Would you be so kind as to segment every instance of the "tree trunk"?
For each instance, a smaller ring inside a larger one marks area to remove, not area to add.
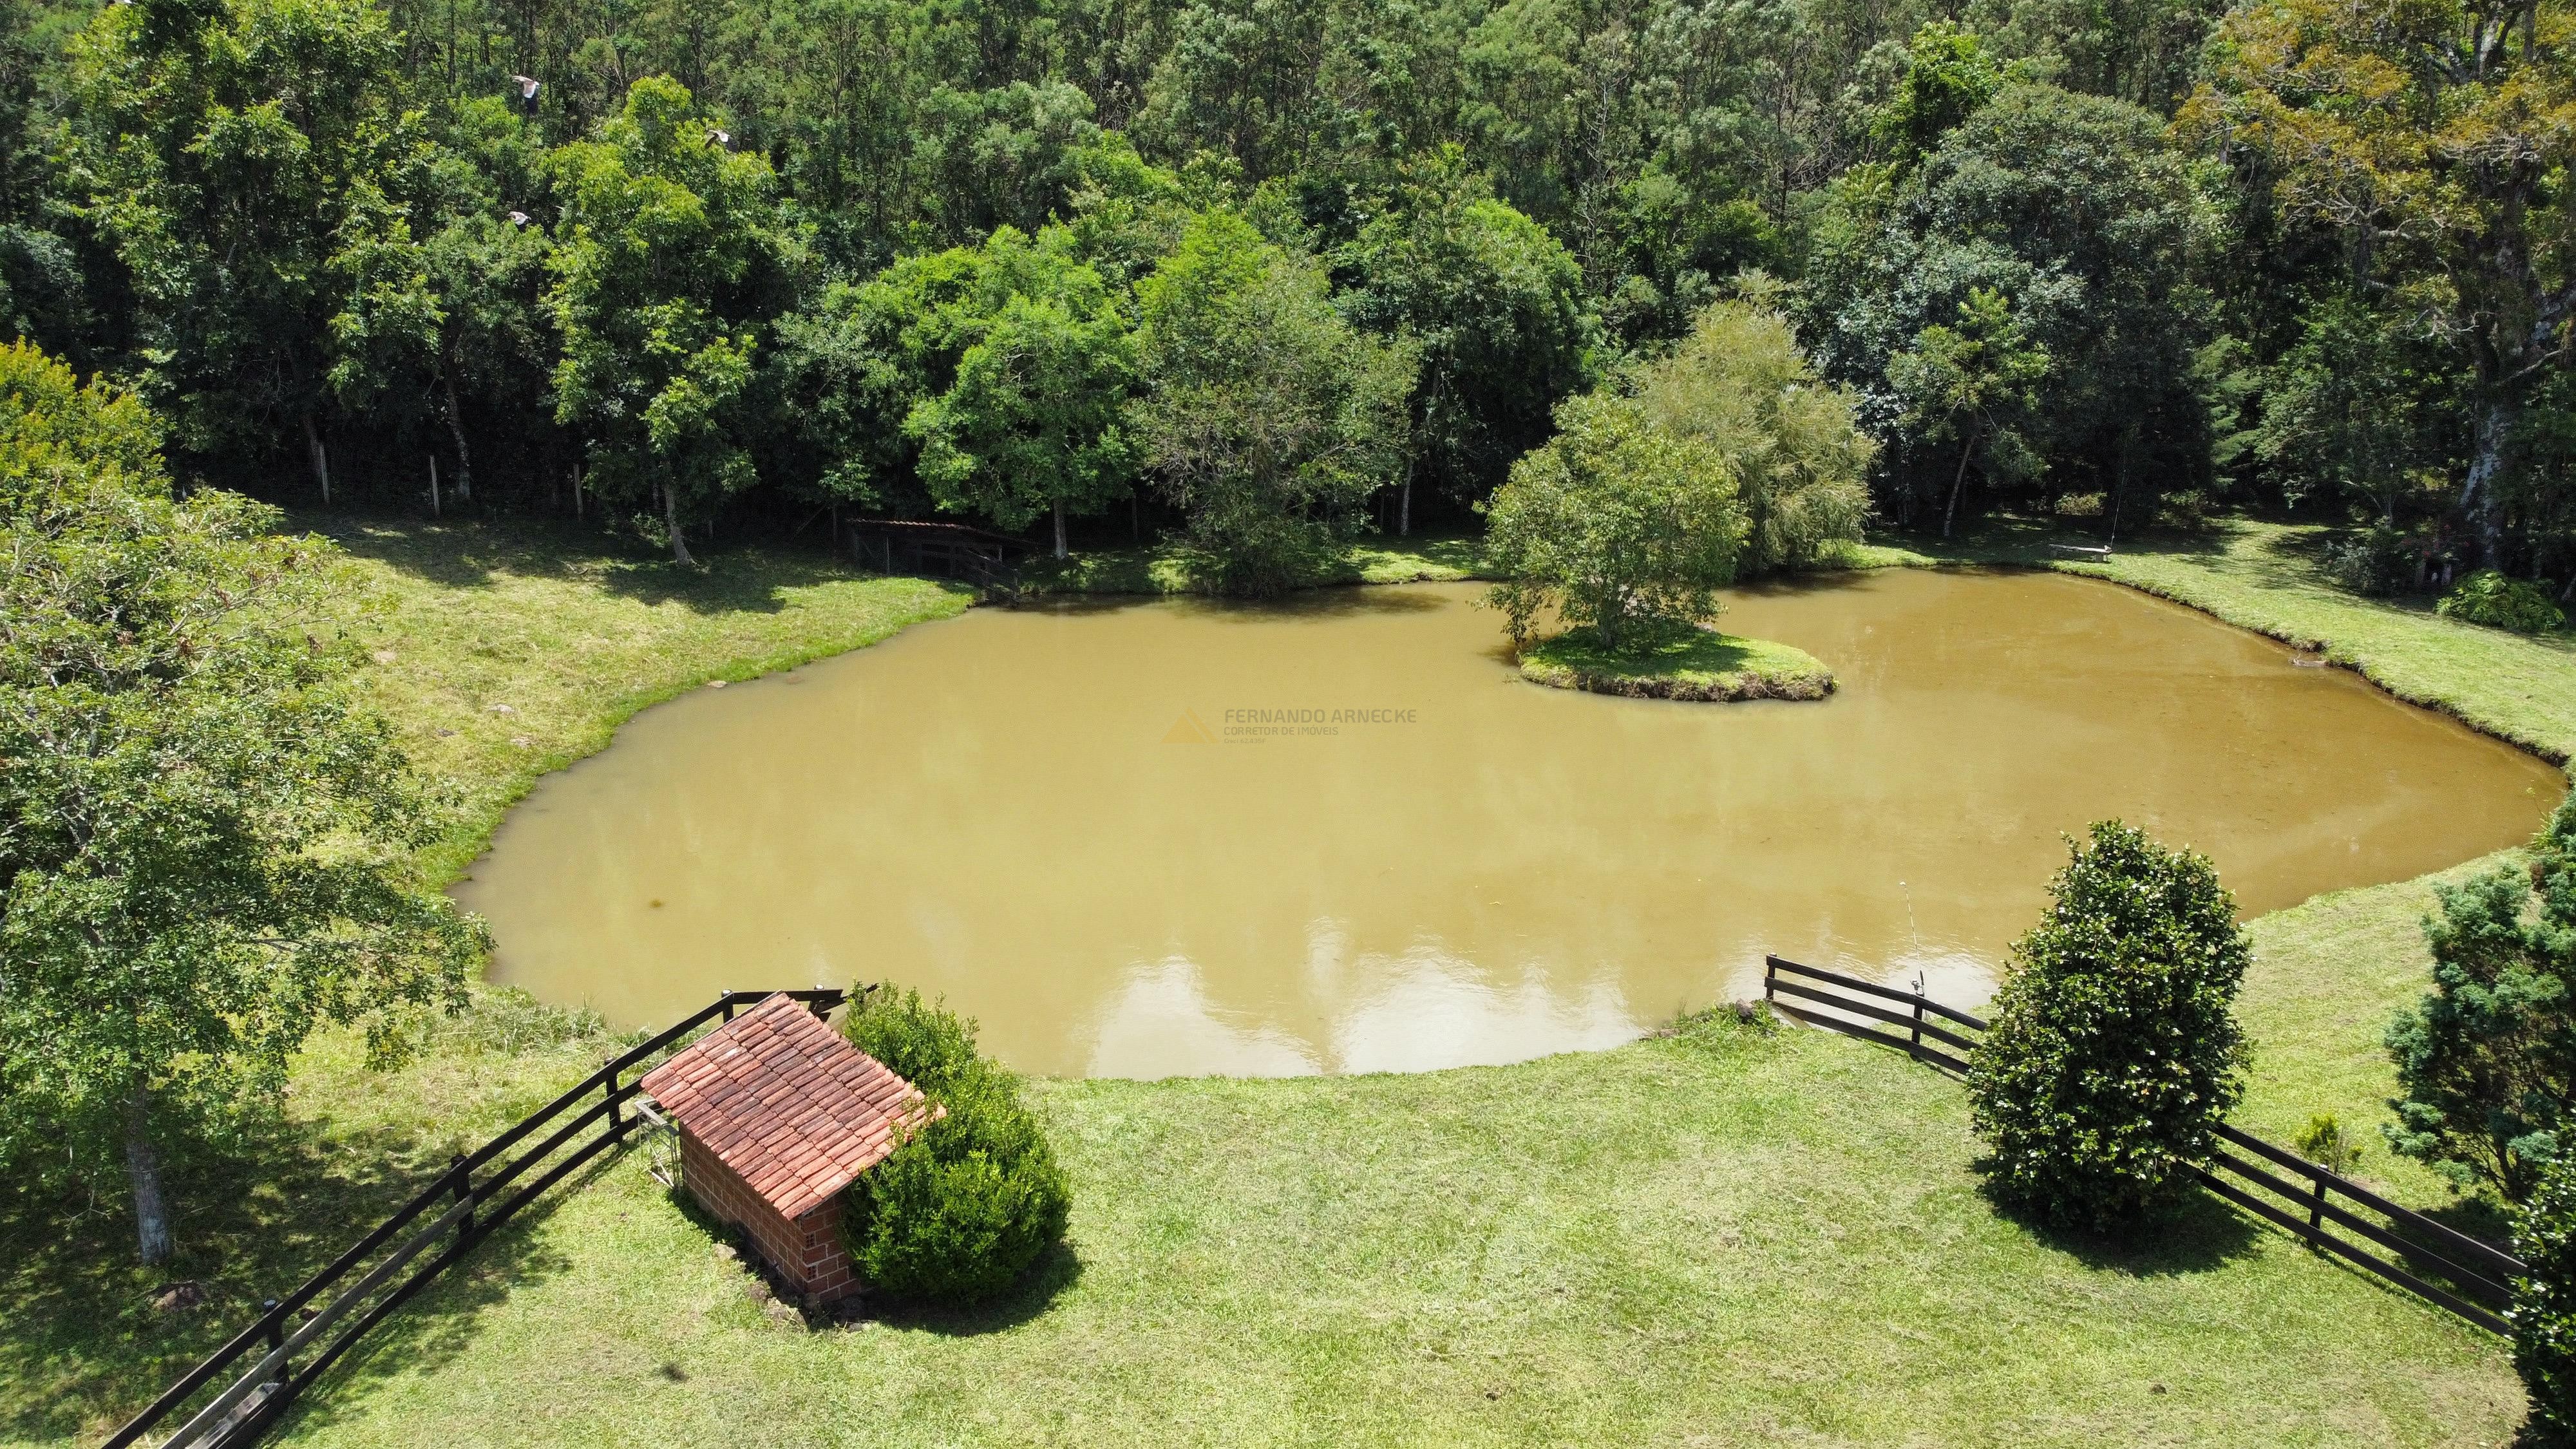
[[[327,506],[331,495],[329,467],[326,448],[311,414],[307,412],[301,417],[302,427],[307,441],[310,465],[319,484],[322,503]]]
[[[445,393],[447,422],[460,460],[453,491],[461,502],[470,502],[472,498],[472,471],[469,447],[465,431],[462,427],[458,402],[452,379],[442,379]]]
[[[1963,448],[1945,510],[1942,537],[1946,540],[1952,537],[1955,515],[1964,484],[1964,478],[1973,457],[1978,434],[1972,432],[1968,441]]]
[[[1409,536],[1410,498],[1415,464],[1412,458],[1408,457],[1405,475],[1401,486],[1399,506],[1399,537]]]
[[[442,516],[441,493],[437,465],[434,450],[428,456],[429,488],[434,520]]]
[[[661,486],[666,526],[674,552],[675,562],[682,565],[693,565],[695,561],[686,546],[684,534],[677,515],[675,491],[667,485]]]
[[[1063,560],[1068,557],[1065,512],[1062,502],[1057,502],[1053,508],[1054,534],[1054,559]]]
[[[2501,511],[2497,496],[2505,463],[2505,451],[2518,419],[2519,405],[2502,397],[2490,401],[2477,419],[2475,451],[2459,503],[2463,516],[2477,534],[2481,566],[2496,568],[2501,547]]]
[[[126,1105],[124,1156],[136,1213],[139,1255],[143,1264],[156,1266],[169,1260],[175,1247],[162,1187],[160,1165],[148,1135],[149,1117],[148,1088],[137,1086]]]

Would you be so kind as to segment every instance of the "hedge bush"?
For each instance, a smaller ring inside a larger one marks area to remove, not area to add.
[[[2566,622],[2564,613],[2539,587],[2527,581],[2511,579],[2493,570],[2482,570],[2469,575],[2435,606],[2443,616],[2520,633],[2536,633],[2562,628]]]
[[[2015,966],[1997,995],[1991,1029],[1971,1056],[1970,1091],[1974,1127],[1991,1151],[1981,1166],[1998,1195],[2060,1226],[2107,1232],[2134,1224],[2170,1204],[2212,1142],[2212,1132],[2240,1096],[2246,1050],[2231,1005],[2251,955],[2208,858],[2163,847],[2135,828],[2108,820],[2094,825],[2052,882],[2052,902],[2041,923],[2014,945]]]
[[[2515,1364],[2529,1396],[2533,1426],[2543,1431],[2540,1441],[2564,1443],[2576,1438],[2576,1163],[2562,1158],[2543,1173],[2538,1186],[2518,1215],[2514,1246],[2529,1270],[2515,1285],[2514,1301],[2506,1313],[2512,1332]]]
[[[844,1200],[843,1235],[858,1270],[874,1287],[902,1298],[953,1304],[980,1302],[1010,1288],[1064,1231],[1070,1210],[1070,1187],[1037,1121],[1021,1100],[1019,1078],[977,1054],[974,1023],[906,991],[871,993],[848,1015],[843,1030],[853,1043],[920,1087],[941,1113],[910,1133],[891,1154],[861,1177]]]
[[[925,1003],[916,990],[879,987],[859,990],[843,1022],[842,1033],[852,1044],[927,1093],[934,1093],[969,1070],[980,1060],[976,1039],[977,1023],[945,1008],[943,1003]]]

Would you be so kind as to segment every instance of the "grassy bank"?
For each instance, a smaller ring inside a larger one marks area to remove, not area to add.
[[[1206,556],[1178,542],[1090,551],[1060,561],[1040,555],[1021,566],[1021,584],[1026,595],[1042,598],[1052,595],[1174,595],[1212,592]],[[1409,538],[1374,534],[1318,553],[1304,570],[1303,587],[1461,581],[1480,577],[1481,538],[1474,535],[1419,535]]]
[[[773,1322],[632,1160],[612,1165],[488,1247],[312,1402],[294,1436],[330,1443],[1159,1440],[1167,1442],[1546,1441],[2497,1443],[2519,1418],[2518,1391],[2495,1341],[2213,1209],[2139,1256],[2047,1236],[1997,1215],[1976,1192],[1959,1089],[1886,1054],[1811,1032],[1753,1042],[1726,1029],[1516,1067],[1290,1082],[1043,1083],[1039,1097],[1080,1192],[1069,1249],[1028,1296],[985,1318],[810,1333]],[[411,1068],[376,1075],[335,1035],[300,1064],[285,1115],[233,1151],[174,1163],[182,1259],[166,1274],[135,1269],[121,1203],[0,1203],[0,1443],[88,1443],[442,1165],[592,1066],[612,1043],[595,1025],[489,993]],[[371,583],[351,626],[378,655],[367,678],[429,768],[457,783],[468,810],[424,869],[452,874],[541,770],[596,748],[643,703],[861,644],[966,603],[939,585],[853,576],[797,555],[723,552],[701,573],[621,554],[573,533],[334,525]],[[2424,881],[2345,892],[2261,919],[2242,1009],[2259,1051],[2243,1123],[2279,1138],[2322,1109],[2365,1129],[2367,1175],[2428,1204],[2445,1189],[2374,1144],[2389,1077],[2375,1042],[2388,1011],[2422,989]],[[2273,618],[2495,730],[2576,745],[2576,679],[2564,648],[2332,594],[2307,567],[2311,533],[2249,523],[2209,539],[2142,547],[2107,568],[2247,624]],[[2042,535],[2006,529],[1947,559],[2042,562]],[[199,1282],[203,1304],[161,1311],[152,1300],[169,1279]],[[1871,562],[1942,562],[1887,549]]]
[[[1545,686],[1632,697],[1717,702],[1764,699],[1817,700],[1831,693],[1835,685],[1831,670],[1809,653],[1786,644],[1695,629],[1672,638],[1617,650],[1606,649],[1590,631],[1570,631],[1522,648],[1518,656],[1522,676]]]
[[[2576,635],[2520,636],[2435,615],[2429,599],[2386,601],[2358,597],[2333,585],[2318,568],[2318,555],[2335,531],[2321,526],[2232,518],[2196,535],[2157,534],[2123,541],[2114,557],[2098,562],[2054,553],[2050,542],[2099,543],[2091,536],[2024,522],[1992,524],[1953,545],[1921,539],[1855,550],[1853,562],[1865,566],[1970,562],[2029,564],[2115,581],[2177,601],[2353,668],[2399,698],[2444,711],[2557,763],[2576,757]]]
[[[364,587],[349,600],[348,627],[372,654],[364,685],[399,728],[416,763],[454,788],[461,804],[448,838],[421,861],[430,880],[451,880],[477,855],[506,810],[541,775],[605,747],[619,724],[644,707],[713,681],[746,679],[871,644],[912,623],[952,616],[972,603],[969,592],[932,581],[859,575],[813,555],[745,548],[718,550],[698,569],[683,569],[587,532],[535,523],[380,524],[310,517],[298,524],[326,533],[348,550]]]

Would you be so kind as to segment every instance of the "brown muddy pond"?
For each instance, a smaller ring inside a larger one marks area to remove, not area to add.
[[[1684,1008],[1756,993],[1765,950],[1975,1001],[2039,909],[2065,833],[2114,814],[2210,853],[2249,916],[2331,889],[2416,876],[2528,838],[2564,789],[2558,770],[2271,642],[2122,587],[2060,576],[1886,570],[1731,596],[1726,628],[1804,646],[1837,670],[1842,689],[1826,703],[1681,704],[1562,693],[1520,681],[1473,586],[1355,588],[1260,608],[1181,600],[970,614],[831,661],[646,711],[598,757],[547,779],[511,816],[459,897],[495,929],[494,979],[637,1026],[673,1019],[723,989],[887,980],[920,986],[981,1019],[986,1045],[1029,1072],[1129,1076],[1410,1070],[1518,1059],[1628,1040]]]

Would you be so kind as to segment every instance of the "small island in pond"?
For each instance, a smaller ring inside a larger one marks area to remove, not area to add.
[[[1539,685],[1623,696],[1717,702],[1763,699],[1822,700],[1837,688],[1833,673],[1816,657],[1787,644],[1723,634],[1707,628],[1693,628],[1608,649],[1591,630],[1577,629],[1522,647],[1518,656],[1522,675]]]

